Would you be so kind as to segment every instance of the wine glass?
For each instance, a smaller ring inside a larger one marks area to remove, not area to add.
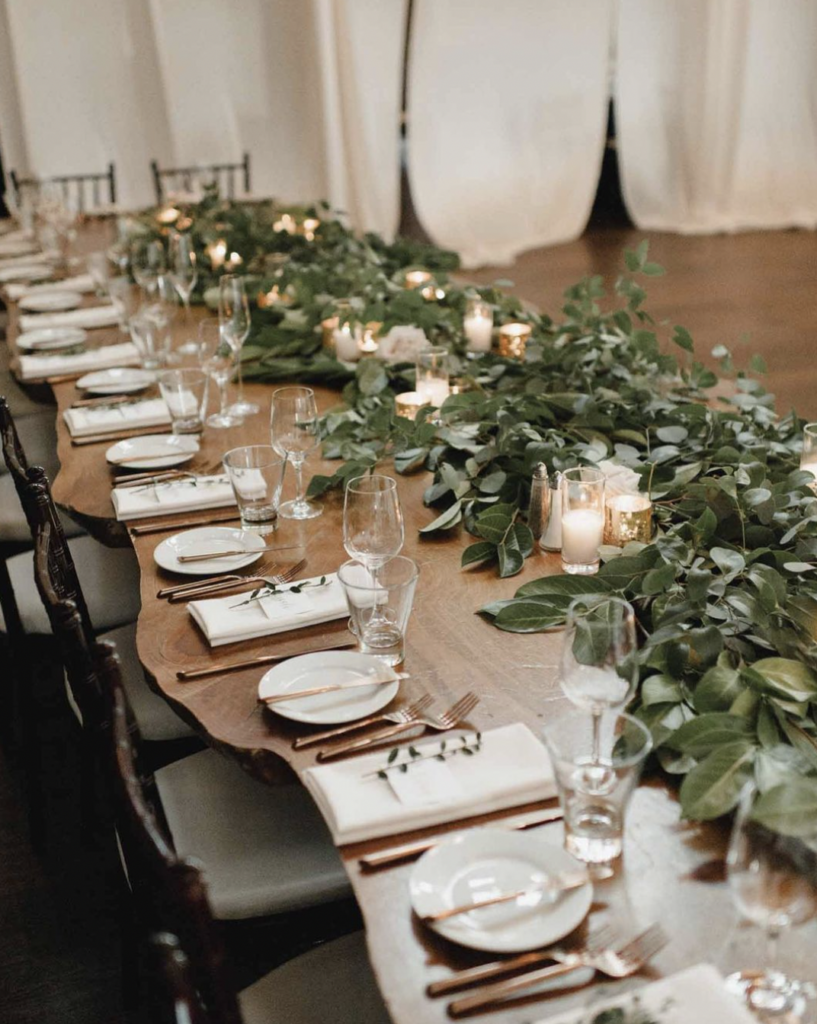
[[[218,318],[207,318],[199,322],[199,355],[201,367],[216,384],[219,390],[220,409],[206,418],[206,425],[217,428],[227,428],[241,424],[243,420],[229,411],[228,404],[228,386],[235,368],[236,352],[223,336]]]
[[[396,481],[387,475],[373,474],[351,479],[347,485],[344,498],[343,536],[345,549],[350,556],[365,565],[376,587],[378,571],[391,559],[401,552],[404,542],[404,521]],[[371,622],[376,620],[383,614],[376,602],[372,609]]]
[[[313,390],[305,387],[283,387],[273,392],[270,425],[272,446],[292,463],[296,479],[296,499],[285,503],[279,508],[279,514],[285,518],[302,520],[314,518],[322,514],[321,506],[306,500],[303,482],[303,464],[310,452],[317,448],[320,442],[317,408]]]
[[[620,598],[600,595],[585,595],[573,601],[568,609],[561,656],[560,681],[563,692],[575,706],[589,711],[593,717],[592,764],[601,768],[600,745],[601,717],[604,711],[623,708],[634,693],[638,675],[635,613],[630,603]],[[600,784],[604,775],[603,771],[599,773]]]
[[[748,782],[742,791],[727,853],[727,875],[734,902],[742,915],[766,931],[766,964],[764,970],[737,971],[726,979],[726,986],[766,1019],[791,1013],[798,1019],[803,1013],[806,994],[810,994],[811,985],[789,978],[776,967],[778,940],[781,932],[809,920],[817,911],[817,876],[814,869],[814,850],[817,837],[817,822],[803,813],[796,789],[779,783],[760,796],[753,782]],[[774,820],[794,822],[797,835],[783,834],[764,824],[763,807],[773,808]]]
[[[145,304],[149,304],[156,290],[159,275],[164,273],[166,268],[165,250],[163,244],[156,239],[146,238],[138,238],[131,244],[131,267],[134,279],[143,291]]]
[[[219,282],[219,318],[224,336],[238,354],[238,400],[231,406],[231,412],[243,416],[253,415],[259,412],[259,405],[244,399],[241,350],[252,327],[244,277],[233,274],[223,274]]]
[[[178,311],[178,295],[174,286],[167,273],[159,273],[156,280],[155,294],[150,305],[145,308],[145,314],[154,322],[161,337],[161,346],[166,362],[172,361],[172,326]]]

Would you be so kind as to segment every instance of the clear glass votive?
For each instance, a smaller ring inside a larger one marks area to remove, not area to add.
[[[604,497],[605,477],[601,471],[592,467],[575,467],[562,473],[561,542],[562,565],[565,572],[571,574],[591,574],[597,571],[600,563],[599,548],[602,543],[604,526]]]
[[[423,404],[430,404],[436,408],[440,407],[450,394],[448,351],[444,346],[430,348],[418,353],[416,360],[416,391]]]
[[[223,456],[223,463],[229,477],[240,513],[243,526],[264,534],[274,531],[279,507],[286,460],[270,446],[259,445],[241,447],[230,450]]]
[[[153,318],[146,314],[140,314],[130,317],[128,323],[131,339],[139,354],[142,368],[146,370],[152,370],[157,369],[163,365],[163,340],[160,332]]]
[[[196,369],[179,369],[177,370],[164,370],[158,374],[158,382],[161,394],[170,412],[173,434],[197,433],[202,431],[204,411],[207,399],[208,376],[204,371]]]
[[[813,474],[817,479],[817,422],[813,422],[805,425],[803,432],[803,444],[800,462],[800,468]]]
[[[406,631],[412,608],[419,568],[413,560],[404,556],[395,556],[382,566],[370,570],[360,561],[352,560],[345,562],[338,571],[338,577],[343,587],[351,618],[351,628],[358,638],[360,652],[377,656],[388,665],[393,666],[403,662]]]
[[[576,709],[555,717],[544,726],[543,733],[554,771],[561,805],[564,813],[565,850],[586,863],[604,864],[620,856],[623,848],[624,823],[628,802],[639,779],[643,765],[652,748],[651,734],[642,722],[630,715],[608,713],[601,717],[598,758],[594,749],[594,731],[592,717]]]

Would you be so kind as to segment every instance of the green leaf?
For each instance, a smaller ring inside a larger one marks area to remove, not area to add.
[[[772,657],[753,662],[751,669],[764,680],[766,691],[794,701],[813,700],[817,695],[817,677],[804,663],[791,659]]]
[[[518,598],[538,595],[560,597],[568,599],[568,603],[578,596],[610,593],[610,587],[596,576],[580,576],[564,574],[545,577],[531,581],[518,588],[514,597]]]
[[[674,343],[686,351],[690,352],[694,352],[694,342],[689,332],[684,328],[680,326],[676,326],[674,330],[673,339]]]
[[[448,529],[458,524],[462,518],[462,503],[459,499],[433,521],[425,527],[421,528],[419,532],[425,534],[440,530]]]
[[[522,600],[513,600],[499,611],[494,620],[494,625],[505,631],[520,633],[540,632],[562,624],[563,616],[548,610],[546,604]]]
[[[677,680],[663,674],[657,674],[649,677],[643,682],[640,695],[643,707],[661,703],[678,703],[684,699],[682,684]]]
[[[715,749],[686,776],[680,790],[680,800],[684,817],[700,821],[711,820],[729,812],[737,804],[742,788],[751,776],[751,763],[755,747],[748,740],[740,740]]]
[[[754,736],[754,728],[746,719],[723,712],[716,712],[700,715],[684,724],[666,740],[666,745],[699,759],[724,745],[744,739],[749,740]]]
[[[656,435],[659,440],[668,444],[679,444],[688,438],[688,431],[685,427],[678,425],[657,428]]]
[[[740,553],[723,547],[714,547],[710,549],[709,555],[712,560],[725,576],[730,577],[734,576],[745,568],[745,560]]]
[[[470,545],[463,551],[461,559],[461,566],[462,568],[492,560],[496,557],[496,546],[486,541],[481,541]]]
[[[724,665],[717,665],[708,669],[695,688],[693,700],[696,709],[699,713],[726,711],[732,704],[734,700],[742,690],[742,685],[739,672]]]
[[[500,503],[489,507],[476,517],[476,532],[486,540],[496,545],[502,542],[511,524],[515,511],[513,506]]]
[[[784,784],[776,786],[759,796],[753,807],[751,815],[752,819],[781,834],[798,837],[813,836],[817,819],[817,779],[792,777]]]

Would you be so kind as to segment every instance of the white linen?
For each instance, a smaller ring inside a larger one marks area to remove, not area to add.
[[[27,296],[40,294],[44,292],[61,291],[70,291],[85,294],[93,292],[96,286],[94,281],[90,274],[83,274],[59,280],[35,284],[10,284],[5,288],[9,298],[15,301]]]
[[[290,593],[291,585],[283,585],[281,594],[236,607],[248,599],[251,592],[233,594],[228,597],[189,602],[188,610],[212,647],[288,631],[334,620],[348,615],[348,609],[342,587],[335,574],[326,574],[326,584],[306,587],[299,593]],[[298,581],[299,586],[306,582],[317,585],[323,577],[313,577],[306,581]]]
[[[336,846],[433,826],[549,798],[557,792],[546,749],[526,725],[516,723],[482,733],[482,749],[472,757],[452,757],[445,762],[456,779],[457,791],[443,802],[429,805],[407,805],[398,799],[388,782],[373,775],[386,764],[388,747],[367,756],[307,769],[302,774],[302,780],[311,793],[328,824]],[[418,751],[439,749],[441,736],[413,743]],[[449,736],[449,742],[458,735],[456,731]],[[473,735],[468,729],[462,734]]]
[[[19,361],[21,379],[26,380],[86,372],[114,367],[139,365],[141,360],[136,348],[130,341],[89,350],[73,355],[61,355],[56,353],[45,355],[21,355]]]
[[[583,1010],[574,1009],[558,1015],[539,1019],[538,1024],[585,1024],[604,1009],[631,1006],[634,993],[638,995],[644,1010],[662,1024],[757,1024],[757,1018],[725,989],[723,978],[713,965],[699,964],[608,1001],[592,997]]]
[[[33,277],[37,280],[44,280],[40,272],[47,269],[51,273],[51,268],[41,260],[28,262],[18,265],[8,266],[0,268],[0,284],[17,281],[24,281]]]
[[[63,416],[72,437],[79,437],[112,431],[169,425],[172,421],[165,401],[159,397],[134,403],[125,403],[108,406],[75,408],[65,410]]]
[[[817,92],[817,5],[758,0],[725,3],[721,0],[664,0],[620,0],[615,104],[618,155],[623,191],[630,214],[639,228],[697,233],[759,228],[814,227],[817,223],[817,120],[814,115],[814,97]]]
[[[44,328],[76,327],[90,329],[110,326],[118,324],[118,315],[116,307],[112,303],[99,306],[75,309],[66,312],[23,315],[19,318],[22,331],[27,331]]]
[[[225,475],[199,476],[195,481],[186,479],[170,484],[162,484],[141,488],[137,487],[112,490],[112,498],[117,520],[134,520],[165,514],[173,514],[234,505],[235,500],[232,488]]]
[[[585,227],[597,187],[606,132],[609,87],[610,45],[616,4],[602,0],[415,0],[408,102],[408,168],[417,215],[436,243],[460,251],[465,266],[508,263],[522,250],[576,239]]]

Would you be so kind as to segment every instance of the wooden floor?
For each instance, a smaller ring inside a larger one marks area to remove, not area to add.
[[[615,278],[624,246],[633,247],[643,237],[650,237],[651,257],[667,267],[667,276],[649,280],[647,307],[658,320],[687,327],[695,337],[701,357],[718,343],[733,348],[740,366],[756,351],[769,363],[768,388],[777,394],[781,412],[795,406],[802,416],[817,419],[814,364],[817,359],[817,234],[806,232],[777,232],[708,237],[653,235],[626,229],[595,229],[574,243],[524,254],[513,268],[472,272],[473,279],[487,282],[503,276],[515,280],[515,292],[555,316],[564,288],[586,273]],[[7,762],[0,757],[0,1020],[4,1024],[116,1024],[123,1019],[119,989],[115,866],[109,845],[85,851],[75,826],[76,743],[68,710],[53,693],[48,705],[46,766],[52,780],[47,798],[53,825],[48,856],[37,859],[30,849],[15,780]]]

